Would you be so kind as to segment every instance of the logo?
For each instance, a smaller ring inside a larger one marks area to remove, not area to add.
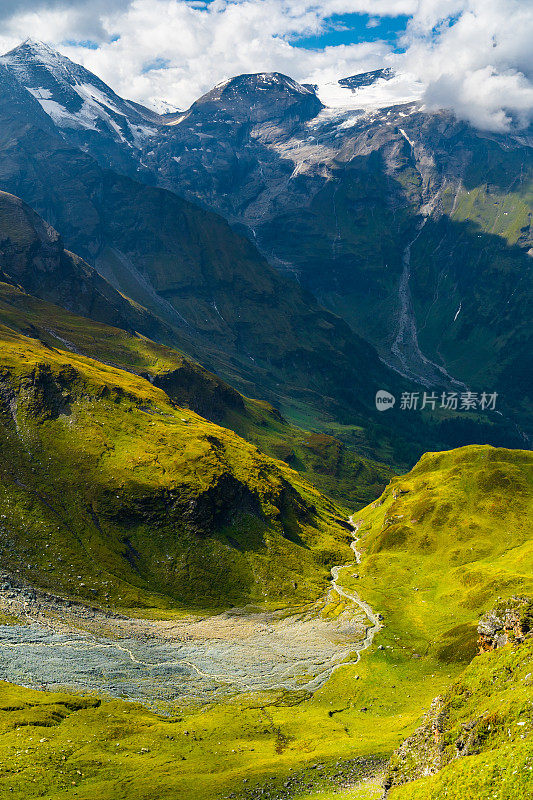
[[[384,390],[378,390],[375,397],[375,402],[377,410],[382,411],[388,410],[394,406],[396,399],[393,395],[388,392]]]

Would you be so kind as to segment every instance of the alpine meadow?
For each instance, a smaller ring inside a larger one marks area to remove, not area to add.
[[[0,6],[0,467],[0,800],[529,800],[533,795],[533,9],[529,0],[199,0],[12,0]]]

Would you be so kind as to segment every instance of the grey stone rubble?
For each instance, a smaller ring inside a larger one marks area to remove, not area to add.
[[[372,619],[369,627],[367,609],[337,585],[338,569],[334,567],[332,588],[322,603],[302,612],[267,612],[254,609],[232,609],[222,614],[204,618],[191,616],[177,620],[139,620],[94,609],[29,588],[17,586],[5,579],[0,585],[0,608],[18,618],[21,624],[0,626],[0,678],[36,688],[65,688],[125,698],[152,706],[180,700],[210,701],[228,694],[279,689],[313,692],[323,685],[334,669],[370,644],[378,620]],[[320,615],[332,591],[345,598],[346,608],[334,622]]]

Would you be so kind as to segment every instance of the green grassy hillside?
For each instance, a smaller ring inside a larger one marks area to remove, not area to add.
[[[355,448],[346,445],[334,437],[306,431],[290,423],[267,402],[245,398],[223,380],[172,348],[157,343],[145,337],[74,315],[59,307],[42,301],[11,285],[0,283],[0,322],[17,332],[37,340],[47,347],[74,352],[144,377],[167,394],[170,400],[182,408],[188,408],[203,417],[234,431],[268,455],[284,461],[299,472],[322,491],[347,505],[346,513],[369,502],[383,489],[391,474],[390,468],[361,455]],[[365,439],[359,430],[359,441]]]
[[[480,800],[498,798],[502,800],[525,800],[533,795],[533,706],[532,697],[533,639],[518,645],[509,644],[500,650],[478,656],[442,697],[436,700],[423,728],[404,744],[401,751],[393,757],[390,773],[392,780],[399,783],[397,772],[401,771],[403,780],[409,779],[409,771],[435,773],[392,788],[388,796],[392,800],[463,800],[466,796]]]
[[[0,332],[2,354],[0,419],[2,451],[0,497],[2,512],[1,565],[29,583],[102,603],[121,606],[163,605],[216,606],[253,601],[312,598],[321,593],[332,565],[348,555],[347,536],[334,505],[284,463],[267,458],[240,437],[171,402],[167,394],[142,377],[71,352],[59,350],[2,326]]]
[[[447,452],[426,454],[408,475],[394,478],[381,498],[358,515],[360,542],[364,555],[357,580],[348,579],[369,602],[384,614],[389,629],[401,634],[401,640],[418,654],[431,656],[444,664],[470,660],[476,638],[475,627],[480,613],[499,596],[533,592],[533,538],[532,534],[533,480],[533,457],[531,452],[474,446]]]
[[[474,447],[438,454],[428,454],[406,477],[394,478],[381,499],[357,514],[362,522],[363,563],[345,568],[338,577],[341,585],[355,590],[385,617],[383,629],[358,663],[348,662],[315,694],[272,692],[239,696],[232,701],[201,707],[182,706],[166,719],[131,704],[92,701],[73,696],[39,693],[5,685],[0,688],[1,723],[0,738],[0,786],[12,797],[57,800],[68,792],[77,798],[106,800],[167,798],[171,800],[210,800],[232,796],[249,799],[262,796],[330,798],[336,784],[349,782],[348,776],[363,771],[360,760],[379,766],[420,723],[421,716],[436,695],[445,695],[450,682],[483,691],[482,709],[490,714],[498,699],[488,697],[492,674],[502,676],[509,667],[516,672],[516,702],[499,679],[496,685],[502,708],[520,722],[526,690],[520,688],[526,662],[506,660],[506,648],[493,670],[490,654],[481,657],[482,673],[458,677],[475,652],[476,626],[481,610],[487,610],[498,595],[525,591],[532,584],[530,512],[532,454],[525,452]],[[474,700],[458,692],[457,725],[473,713]],[[503,727],[496,742],[507,759]],[[464,769],[465,759],[444,769]],[[134,420],[139,412],[133,407],[129,414]],[[161,424],[156,413],[149,420]]]

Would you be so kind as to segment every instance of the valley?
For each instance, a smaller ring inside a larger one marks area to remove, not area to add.
[[[526,800],[533,794],[533,454],[531,450],[531,257],[533,253],[531,125],[491,131],[422,101],[420,85],[385,66],[317,85],[274,71],[227,77],[183,110],[161,113],[122,97],[96,75],[44,43],[29,39],[0,57],[0,799],[38,800]],[[402,399],[469,391],[476,403],[412,405]],[[499,400],[493,409],[477,403],[486,391]],[[377,392],[393,396],[386,410],[377,405]]]
[[[531,453],[479,447],[426,456],[409,475],[394,479],[381,498],[353,516],[357,539],[350,566],[332,568],[333,583],[322,601],[297,610],[234,609],[215,616],[143,611],[132,618],[34,591],[13,586],[2,590],[3,613],[10,624],[3,627],[0,654],[6,644],[24,644],[22,653],[8,662],[20,682],[34,687],[24,689],[2,684],[4,736],[0,735],[0,747],[16,747],[19,754],[15,784],[9,770],[0,773],[0,784],[31,798],[33,775],[63,753],[66,757],[65,770],[47,772],[47,796],[59,797],[69,781],[79,796],[125,797],[133,790],[142,799],[154,791],[187,798],[194,773],[194,797],[285,798],[344,796],[381,797],[380,781],[387,755],[406,736],[430,701],[460,675],[476,652],[476,625],[482,610],[490,607],[503,592],[531,593]],[[170,663],[177,654],[188,659],[189,678]],[[31,742],[31,732],[51,713],[44,736]],[[87,685],[92,684],[89,697],[64,693]],[[494,520],[506,534],[494,541],[490,534]],[[219,673],[213,685],[206,675],[215,662]],[[205,674],[194,674],[195,692],[190,683],[190,663]],[[55,643],[50,662],[42,649]],[[368,601],[383,614],[383,622],[367,605]],[[152,774],[148,784],[144,777],[147,760]],[[189,680],[185,696],[175,689]],[[63,702],[71,709],[66,717],[61,710]],[[450,550],[443,536],[456,544]]]
[[[350,86],[339,85],[337,106],[327,108],[316,93],[280,73],[237,76],[203,95],[184,113],[158,115],[120,98],[96,76],[40,42],[29,41],[4,56],[0,64],[0,115],[5,108],[5,138],[0,150],[0,178],[4,189],[20,197],[59,231],[67,248],[85,259],[117,291],[147,309],[143,322],[127,320],[150,337],[183,351],[248,395],[269,401],[296,424],[330,433],[334,424],[348,442],[353,422],[363,431],[360,440],[367,454],[383,461],[374,430],[401,469],[428,449],[483,441],[494,445],[529,446],[530,388],[519,375],[530,374],[531,331],[526,311],[531,301],[530,156],[527,135],[501,137],[458,124],[446,110],[425,114],[415,99],[398,105],[359,107]],[[453,379],[475,391],[498,391],[500,415],[434,418],[422,414],[404,437],[394,411],[369,425],[375,393],[380,387],[396,393],[415,390],[420,382],[447,389]],[[412,307],[409,316],[411,366],[407,371],[394,351],[405,310],[402,271],[409,241],[412,245],[409,285]],[[54,97],[67,111],[51,118],[48,104]],[[84,314],[85,310],[73,292],[68,309]],[[98,320],[112,322],[109,310],[100,309]],[[519,383],[520,391],[515,402],[510,386]],[[414,242],[421,218],[428,220]],[[124,234],[133,223],[136,236]]]
[[[3,678],[31,688],[64,689],[98,693],[138,702],[163,712],[177,702],[215,702],[236,694],[275,690],[298,691],[309,695],[323,685],[334,670],[348,658],[353,659],[370,646],[380,623],[372,610],[339,586],[334,579],[331,589],[323,600],[300,610],[287,608],[266,612],[258,608],[234,608],[214,616],[179,615],[171,619],[146,619],[106,613],[94,608],[75,604],[28,589],[6,589],[0,597],[0,607],[7,617],[18,622],[0,628],[0,667]],[[336,577],[339,568],[331,570]]]

